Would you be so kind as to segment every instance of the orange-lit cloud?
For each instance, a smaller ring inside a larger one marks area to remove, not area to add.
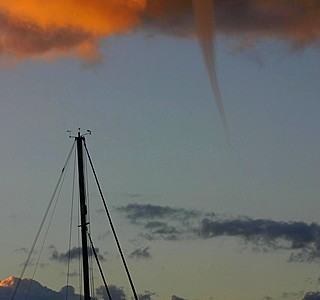
[[[4,280],[0,281],[0,287],[13,287],[15,284],[15,279],[16,281],[15,277],[11,276],[9,277]]]
[[[138,30],[143,30],[149,33],[157,33],[168,34],[181,37],[193,37],[196,33],[195,29],[194,4],[209,1],[195,0],[80,0],[49,0],[45,1],[37,0],[0,0],[0,52],[1,58],[10,57],[14,58],[43,57],[75,54],[91,59],[98,56],[98,44],[101,39],[114,35],[122,35]],[[319,46],[320,24],[320,4],[318,0],[215,0],[215,32],[220,34],[237,37],[245,36],[256,40],[263,38],[274,38],[286,40],[297,46],[301,46],[312,43]]]
[[[14,57],[19,59],[29,57],[40,56],[44,57],[71,54],[77,54],[89,59],[97,56],[97,44],[101,38],[117,34],[124,34],[140,26],[141,18],[140,16],[146,5],[146,0],[96,0],[92,1],[78,0],[50,0],[46,1],[34,0],[11,0],[13,1],[0,0],[0,55],[5,56]]]

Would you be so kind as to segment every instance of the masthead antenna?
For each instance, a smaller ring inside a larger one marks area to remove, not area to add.
[[[70,130],[67,130],[68,135],[69,135],[68,137],[70,138],[83,137],[87,135],[91,135],[92,133],[92,131],[88,129],[87,128],[86,132],[81,134],[81,128],[78,128],[78,133],[77,135],[73,135],[72,132],[74,131]]]

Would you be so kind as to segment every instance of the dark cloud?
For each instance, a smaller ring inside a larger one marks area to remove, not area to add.
[[[128,220],[134,224],[140,226],[144,229],[141,235],[148,240],[156,240],[160,239],[167,240],[179,240],[183,238],[190,237],[195,235],[195,228],[198,227],[199,219],[201,217],[208,216],[206,217],[214,216],[214,214],[209,214],[190,209],[174,208],[167,206],[163,206],[148,204],[138,204],[129,204],[125,206],[117,208],[118,212],[123,213]]]
[[[306,293],[302,300],[320,300],[320,292],[309,292],[307,293]]]
[[[318,0],[270,0],[266,1],[252,0],[214,0],[214,25],[215,34],[217,34],[238,40],[238,49],[245,49],[253,46],[260,41],[272,39],[287,42],[296,48],[300,48],[309,45],[320,46],[320,40],[319,36],[320,28],[320,5]],[[188,37],[195,36],[194,14],[193,13],[192,1],[186,0],[163,0],[155,1],[149,0],[145,11],[142,15],[142,24],[146,30],[156,34],[161,33],[178,37]]]
[[[223,34],[235,36],[249,36],[256,40],[260,40],[264,38],[273,38],[281,40],[288,41],[297,46],[303,46],[309,44],[314,44],[319,46],[319,36],[320,24],[319,20],[320,12],[320,8],[319,1],[315,0],[294,0],[290,1],[282,0],[258,1],[246,0],[237,1],[220,0],[216,1],[216,29]]]
[[[146,259],[150,259],[151,257],[151,255],[149,251],[151,249],[148,247],[143,247],[145,248],[140,248],[135,250],[129,254],[129,258],[132,259],[141,260]]]
[[[181,232],[177,227],[168,225],[166,222],[153,221],[145,224],[144,226],[148,231],[148,233],[144,234],[144,237],[149,240],[161,239],[168,240],[176,240],[180,239],[181,233]]]
[[[179,37],[191,37],[192,32],[194,32],[194,17],[192,5],[191,0],[165,0],[155,1],[149,0],[146,7],[145,11],[141,14],[142,22],[141,24],[143,29],[151,35],[155,35],[161,33],[168,35]]]
[[[139,204],[133,203],[135,204],[129,204],[126,206],[118,207],[117,210],[126,214],[126,216],[129,220],[133,222],[137,222],[141,220],[156,219],[154,218],[163,219],[172,219],[187,220],[191,218],[196,218],[201,214],[195,210],[188,210],[180,208],[174,208],[167,206],[162,206],[147,204]]]
[[[112,300],[125,300],[127,299],[123,289],[122,287],[118,287],[114,285],[109,285],[111,286],[108,286],[109,291],[112,298]],[[105,286],[101,286],[96,289],[96,295],[100,298],[105,300],[109,300],[109,299]]]
[[[183,298],[173,295],[171,299],[172,300],[188,300],[184,298]]]
[[[156,240],[167,240],[178,241],[184,239],[204,239],[215,238],[225,236],[242,238],[247,244],[251,243],[255,250],[262,251],[267,251],[286,250],[290,251],[288,262],[316,262],[320,261],[320,228],[319,224],[315,223],[308,224],[304,222],[285,222],[262,219],[253,219],[244,217],[232,218],[224,218],[213,213],[208,213],[192,210],[147,204],[130,204],[126,206],[118,208],[119,212],[124,213],[128,220],[142,229],[141,236],[149,241]]]
[[[50,258],[55,261],[62,263],[64,263],[68,261],[70,258],[70,262],[71,261],[75,259],[79,259],[79,258],[81,254],[81,248],[77,247],[75,247],[70,250],[64,253],[60,253],[54,248],[50,248],[53,250]],[[105,259],[99,252],[99,248],[95,248],[97,254],[100,261],[105,261]],[[89,257],[94,255],[94,254],[91,248],[88,248],[88,253]]]
[[[219,220],[221,221],[210,220],[206,218],[202,220],[200,231],[200,237],[205,238],[211,238],[221,236],[229,236],[240,237],[259,246],[265,246],[274,249],[280,249],[299,250],[299,252],[291,255],[290,261],[310,262],[320,260],[320,228],[317,223],[307,224],[303,222],[278,222],[270,220],[257,219],[257,220],[246,218],[230,220]]]

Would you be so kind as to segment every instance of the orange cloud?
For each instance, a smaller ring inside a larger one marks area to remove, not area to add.
[[[49,27],[63,28],[68,27],[77,28],[97,36],[121,33],[131,29],[139,23],[139,13],[145,8],[146,0],[96,0],[92,1],[80,0],[49,0],[45,1],[37,0],[14,0],[10,1],[2,0],[0,6],[11,16],[18,19],[33,23],[45,30]]]
[[[101,39],[114,35],[127,34],[136,30],[143,30],[152,34],[159,33],[182,37],[192,37],[196,36],[193,5],[191,0],[46,0],[0,0],[0,54],[2,58],[8,57],[21,59],[31,57],[53,57],[63,55],[79,55],[85,58],[91,59],[98,56],[98,44]],[[319,45],[320,33],[320,4],[318,0],[213,0],[215,7],[215,32],[234,37],[241,37],[245,36],[253,39],[270,38],[283,39],[297,46],[312,44]],[[194,4],[203,0],[194,0]]]
[[[16,278],[12,276],[8,277],[7,279],[0,281],[0,287],[13,287],[15,284]]]
[[[116,34],[124,34],[134,29],[140,25],[141,18],[140,15],[145,8],[146,4],[146,0],[97,0],[90,1],[82,0],[50,0],[46,1],[34,0],[11,0],[13,1],[0,0],[0,54],[18,58],[23,58],[31,56],[46,56],[49,54],[57,55],[62,54],[77,54],[89,58],[97,55],[97,45],[100,38]]]

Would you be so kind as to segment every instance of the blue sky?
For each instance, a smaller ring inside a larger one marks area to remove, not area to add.
[[[22,248],[30,247],[72,142],[68,138],[66,130],[91,129],[94,134],[86,139],[115,221],[127,257],[136,249],[146,249],[151,258],[128,259],[139,294],[149,290],[154,294],[151,299],[171,299],[173,294],[185,299],[304,299],[305,293],[319,290],[318,256],[310,262],[290,261],[291,254],[315,245],[306,243],[306,247],[294,249],[291,244],[296,239],[283,234],[273,239],[262,235],[260,240],[241,234],[231,234],[227,231],[212,238],[204,235],[194,236],[194,229],[202,230],[203,219],[214,213],[213,221],[242,220],[273,220],[279,226],[285,222],[318,223],[320,163],[319,116],[320,107],[319,98],[319,49],[312,43],[298,49],[285,39],[262,37],[253,48],[235,52],[234,44],[242,41],[216,30],[216,70],[230,132],[230,141],[228,142],[218,113],[202,53],[195,37],[179,37],[161,34],[148,35],[144,30],[100,39],[101,60],[93,62],[74,56],[59,55],[48,61],[39,56],[27,57],[14,64],[8,64],[3,54],[3,65],[0,71],[0,96],[2,107],[0,113],[1,154],[0,163],[3,174],[0,180],[2,204],[0,233],[4,242],[0,248],[2,267],[0,273],[2,280],[11,275],[19,276],[26,255]],[[57,207],[53,224],[58,227],[49,234],[43,262],[50,264],[37,272],[36,279],[43,284],[58,291],[66,284],[61,275],[66,267],[50,259],[52,244],[59,253],[67,252],[66,238],[61,235],[68,227],[68,205],[62,200]],[[97,191],[93,190],[90,195],[92,202],[92,220],[97,220],[97,225],[92,225],[98,247],[107,260],[103,263],[111,283],[128,291],[127,282],[119,268],[116,252],[109,235],[104,239],[105,225],[98,203]],[[188,226],[178,218],[186,212],[180,211],[163,216],[147,212],[144,218],[132,220],[127,212],[134,202],[140,210],[149,205],[159,212],[161,207],[196,212],[198,217],[188,219]],[[152,232],[152,237],[146,238],[151,220],[176,229],[176,240]],[[66,190],[64,200],[71,194]]]

